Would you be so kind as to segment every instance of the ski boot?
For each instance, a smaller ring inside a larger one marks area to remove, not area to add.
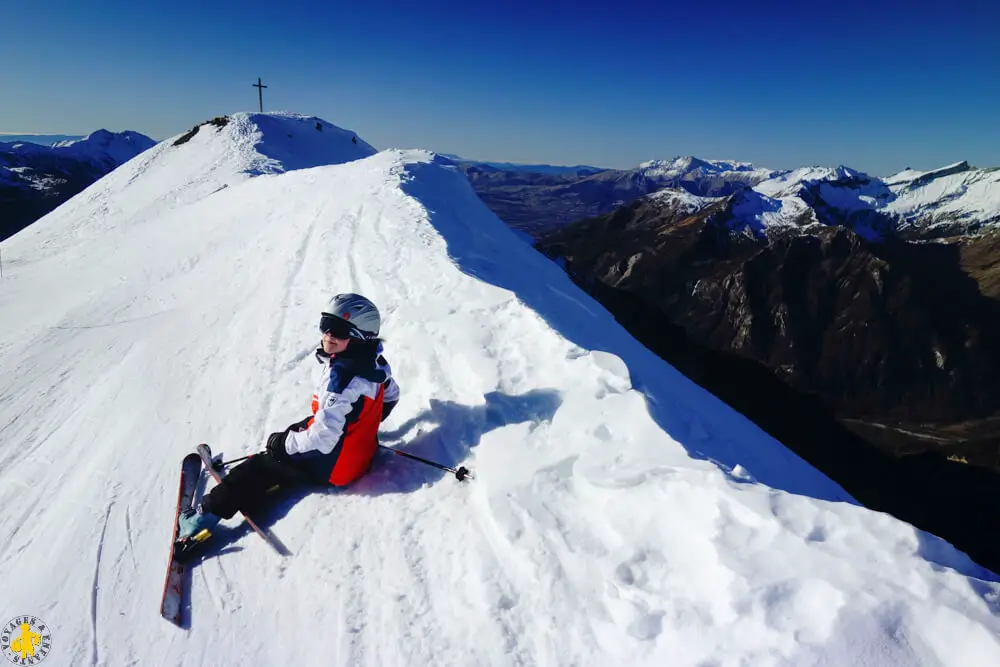
[[[178,520],[177,539],[175,543],[175,557],[183,558],[188,556],[197,546],[210,538],[212,534],[211,530],[222,519],[218,516],[203,510],[202,506],[198,504],[197,508],[193,507],[183,510]]]

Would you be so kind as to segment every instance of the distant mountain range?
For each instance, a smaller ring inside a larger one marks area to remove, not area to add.
[[[453,154],[439,154],[455,163],[470,167],[474,167],[481,170],[491,170],[513,172],[522,172],[552,175],[585,175],[607,170],[607,168],[585,165],[565,166],[559,165],[535,164],[469,160]]]
[[[51,146],[60,142],[77,141],[86,138],[86,135],[69,135],[53,134],[49,135],[39,134],[0,134],[0,142],[7,143],[21,143],[28,142],[44,146]]]
[[[82,139],[60,139],[49,145],[18,140],[0,142],[0,240],[10,236],[49,212],[125,162],[156,144],[154,140],[144,135],[129,131],[117,133],[100,130]],[[43,138],[50,139],[63,135],[51,135]],[[40,134],[33,139],[44,140]],[[15,139],[8,135],[0,139]]]
[[[455,161],[456,166],[464,172],[479,196],[502,219],[514,228],[534,236],[580,219],[607,213],[640,197],[671,187],[682,188],[694,194],[704,196],[726,196],[749,185],[753,185],[780,173],[739,162],[703,160],[691,156],[667,161],[649,161],[629,170],[578,168],[574,171],[531,170],[525,164],[516,169],[499,168],[498,163],[484,163],[469,161]]]
[[[873,177],[847,167],[811,167],[777,171],[742,162],[701,159],[689,156],[643,163],[633,169],[574,173],[530,171],[527,166],[507,170],[485,163],[458,161],[455,166],[463,170],[484,202],[512,227],[536,236],[578,220],[607,213],[653,192],[684,201],[691,210],[706,208],[727,197],[731,224],[751,234],[776,233],[782,228],[821,224],[848,225],[864,238],[875,240],[892,234],[921,239],[971,233],[1000,222],[1000,169],[976,169],[964,161],[925,173],[909,169],[884,179]]]

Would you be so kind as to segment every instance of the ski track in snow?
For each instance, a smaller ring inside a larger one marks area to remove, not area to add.
[[[637,344],[609,315],[484,208],[461,175],[423,151],[372,151],[331,126],[316,134],[312,118],[240,115],[224,129],[204,128],[184,146],[157,145],[2,245],[11,268],[0,287],[0,483],[0,572],[6,574],[0,621],[32,612],[53,628],[53,653],[46,664],[148,664],[455,665],[926,666],[1000,664],[1000,584],[951,547],[894,519],[859,507],[838,487]],[[191,569],[191,628],[180,631],[157,616],[180,459],[202,441],[229,459],[261,450],[266,435],[304,417],[309,408],[319,307],[338,290],[363,292],[382,309],[387,356],[402,387],[402,402],[383,427],[383,444],[476,472],[469,483],[383,451],[370,474],[348,489],[294,494],[260,518],[293,552],[283,560],[235,518],[219,527],[215,547]],[[333,165],[319,166],[319,152],[283,174],[279,157],[326,140]],[[261,135],[260,118],[288,129],[294,140]]]
[[[100,589],[100,572],[102,564],[102,557],[107,529],[113,505],[113,500],[108,506],[104,518],[96,550],[91,597],[91,608],[92,642],[92,664],[96,666],[99,662],[99,649],[98,638],[99,634],[98,609],[98,597]]]

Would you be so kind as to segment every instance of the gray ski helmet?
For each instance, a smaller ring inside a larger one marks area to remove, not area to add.
[[[363,339],[369,339],[376,338],[379,333],[381,322],[379,311],[371,301],[360,295],[351,293],[337,295],[331,299],[323,311],[322,315],[330,315],[346,321],[352,326],[352,334],[359,333],[355,337]]]

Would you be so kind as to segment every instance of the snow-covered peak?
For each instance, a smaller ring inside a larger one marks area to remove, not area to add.
[[[352,132],[315,117],[283,112],[262,114],[242,112],[214,119],[159,143],[92,185],[63,206],[35,222],[18,234],[45,236],[53,248],[72,244],[82,235],[101,234],[134,220],[154,218],[159,211],[189,204],[256,176],[348,162],[374,155],[375,149]],[[77,142],[59,150],[79,150]],[[107,137],[99,136],[93,145],[98,145]],[[55,229],[63,229],[63,234],[52,234]]]
[[[638,165],[638,169],[652,175],[677,175],[689,171],[694,164],[696,159],[692,156],[678,157],[669,160],[652,160],[643,162]]]
[[[327,165],[340,164],[367,157],[376,153],[376,149],[359,137],[352,131],[341,128],[317,117],[288,112],[273,112],[269,113],[239,113],[229,116],[230,122],[222,129],[221,134],[255,164],[252,170],[258,173],[275,173]]]
[[[951,546],[894,518],[859,507],[843,490],[643,347],[561,271],[489,212],[458,169],[423,151],[387,151],[362,157],[363,142],[301,120],[245,114],[201,128],[184,143],[162,142],[4,243],[0,319],[0,558],[6,569],[0,619],[35,613],[52,629],[52,664],[95,663],[250,665],[843,665],[992,667],[1000,662],[1000,584]],[[404,457],[380,456],[368,476],[341,492],[298,492],[263,518],[293,553],[283,561],[234,518],[217,528],[214,548],[194,566],[187,632],[158,618],[181,457],[203,441],[229,459],[259,451],[268,434],[301,419],[309,408],[320,299],[345,290],[364,293],[382,310],[386,352],[403,397],[382,428],[383,444],[449,465],[474,468],[477,479],[463,483]],[[337,164],[295,169],[323,158]]]
[[[835,167],[825,167],[819,166],[803,167],[790,171],[776,174],[771,178],[755,185],[754,189],[762,194],[773,197],[798,195],[803,188],[823,182],[836,184],[861,183],[871,180],[866,174],[842,165]]]
[[[924,185],[936,179],[951,176],[968,172],[975,172],[980,171],[971,166],[965,161],[961,161],[941,168],[925,172],[918,172],[905,180],[911,187]]]
[[[23,156],[35,156],[46,155],[55,158],[64,158],[104,164],[121,164],[154,146],[156,142],[148,137],[137,132],[129,131],[115,133],[101,129],[82,139],[59,141],[47,146],[30,142],[20,142],[0,143],[0,150]]]
[[[137,132],[129,131],[115,133],[101,129],[80,140],[58,142],[53,145],[53,149],[59,153],[69,154],[98,161],[109,159],[116,163],[123,163],[155,145],[155,141]]]
[[[925,173],[908,167],[903,170],[883,179],[887,184],[891,185],[910,181]]]
[[[922,224],[931,228],[942,225],[954,228],[974,230],[1000,224],[1000,169],[977,169],[969,167],[966,163],[958,163],[945,168],[919,174],[912,178],[894,181],[889,186],[894,196],[884,207],[887,213],[898,217],[900,225],[909,226]]]
[[[683,156],[667,160],[652,160],[640,163],[638,170],[649,178],[673,178],[692,173],[697,173],[702,175],[717,174],[723,174],[731,172],[750,172],[756,174],[760,174],[762,178],[773,174],[772,170],[758,167],[750,163],[725,160],[705,160],[691,156]]]
[[[901,185],[916,182],[914,181],[926,182],[935,178],[952,175],[974,169],[966,161],[962,161],[937,169],[924,172],[908,168],[882,180],[888,185]]]

